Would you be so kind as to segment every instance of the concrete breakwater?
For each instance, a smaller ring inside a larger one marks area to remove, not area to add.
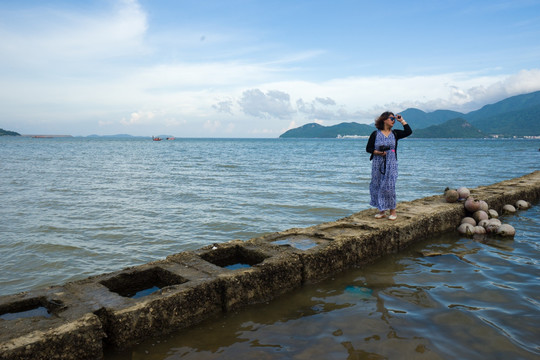
[[[60,359],[101,358],[105,345],[119,348],[128,347],[138,340],[188,327],[202,320],[225,311],[237,310],[251,303],[264,302],[309,282],[317,281],[348,268],[368,263],[386,254],[399,251],[415,241],[446,231],[454,231],[465,213],[462,203],[447,204],[441,195],[398,204],[399,217],[395,222],[373,219],[376,210],[366,210],[336,221],[300,229],[292,229],[255,238],[245,242],[237,240],[205,247],[199,250],[172,255],[163,260],[58,286],[8,296],[0,297],[0,359]],[[489,186],[472,189],[472,195],[489,203],[490,207],[499,210],[507,203],[513,204],[521,198],[534,203],[540,198],[540,171],[528,175]]]

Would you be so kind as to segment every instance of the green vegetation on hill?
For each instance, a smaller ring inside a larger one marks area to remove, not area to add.
[[[411,108],[399,113],[409,122],[414,125],[414,129],[419,129],[426,128],[433,125],[439,125],[449,120],[457,118],[463,118],[465,115],[459,112],[452,111],[448,110],[437,110],[433,112],[427,113],[422,111],[422,110]]]
[[[422,129],[414,130],[411,137],[422,138],[483,138],[487,136],[462,118],[449,120],[444,123],[439,125],[435,125]]]
[[[10,131],[5,130],[0,128],[0,136],[20,136],[20,134],[16,132]]]
[[[526,109],[507,112],[493,115],[488,117],[480,118],[474,121],[470,121],[473,125],[480,129],[485,133],[496,135],[511,136],[540,136],[540,104]]]
[[[496,116],[507,113],[513,113],[539,106],[540,106],[540,91],[519,95],[504,99],[496,103],[483,106],[481,109],[468,113],[465,118],[474,125],[480,120]]]
[[[373,132],[374,128],[373,126],[363,124],[353,123],[343,123],[327,127],[314,123],[310,123],[298,128],[292,129],[280,135],[280,138],[335,138],[339,135],[344,136],[368,136]]]
[[[540,103],[540,91],[514,96],[500,101],[496,103],[487,105],[478,110],[463,114],[442,110],[426,113],[417,109],[408,109],[401,113],[413,127],[414,130],[426,128],[430,126],[442,124],[444,121],[455,118],[461,118],[465,120],[488,136],[490,135],[509,136],[536,136],[540,135],[540,123],[539,119]],[[453,116],[441,122],[441,115],[446,116]]]

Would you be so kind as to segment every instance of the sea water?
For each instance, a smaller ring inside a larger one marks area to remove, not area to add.
[[[0,296],[78,279],[160,259],[175,253],[235,239],[245,240],[267,233],[332,221],[369,208],[369,187],[371,164],[365,151],[366,139],[180,139],[157,142],[145,139],[75,138],[44,139],[0,137],[0,249],[3,259],[0,263]],[[406,201],[442,193],[446,187],[477,187],[524,175],[540,168],[540,140],[501,139],[485,140],[435,140],[405,139],[400,141],[398,150],[399,176],[397,187],[398,201]],[[524,264],[520,257],[513,258],[502,252],[487,252],[494,261],[504,260],[508,274],[526,269],[537,272],[540,258],[537,247]],[[527,315],[538,320],[538,278],[534,278],[534,292],[529,298],[537,311]],[[468,289],[477,286],[471,277],[459,275],[461,283],[451,285]],[[508,286],[519,292],[524,291],[525,283],[503,283],[498,284],[501,295]],[[416,276],[408,276],[404,286],[415,287]],[[530,211],[530,221],[538,223],[538,212]],[[459,271],[450,262],[446,271]],[[538,241],[537,233],[533,231],[530,242]],[[503,300],[497,308],[506,309],[508,305]],[[464,317],[463,330],[469,325]],[[350,286],[366,287],[353,282]],[[504,328],[498,332],[514,331]]]

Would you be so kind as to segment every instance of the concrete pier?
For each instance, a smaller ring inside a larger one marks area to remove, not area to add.
[[[374,219],[375,210],[365,210],[342,219],[306,228],[296,228],[263,236],[246,241],[234,240],[172,255],[162,260],[61,285],[0,297],[0,359],[98,359],[103,357],[103,350],[106,346],[122,349],[151,336],[158,336],[191,326],[216,314],[240,309],[250,304],[265,302],[301,286],[307,282],[315,282],[349,268],[372,262],[383,255],[400,251],[416,241],[448,231],[454,231],[466,213],[462,203],[447,203],[442,195],[399,203],[397,207],[398,219],[394,221]],[[535,204],[540,198],[540,170],[522,177],[471,190],[471,196],[486,201],[490,207],[500,212],[503,206],[523,199]]]

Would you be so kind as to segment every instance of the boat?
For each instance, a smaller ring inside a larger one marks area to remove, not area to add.
[[[175,140],[175,137],[167,137],[166,140]]]
[[[161,141],[162,139],[163,138],[157,137],[152,136],[152,140],[155,141]]]

